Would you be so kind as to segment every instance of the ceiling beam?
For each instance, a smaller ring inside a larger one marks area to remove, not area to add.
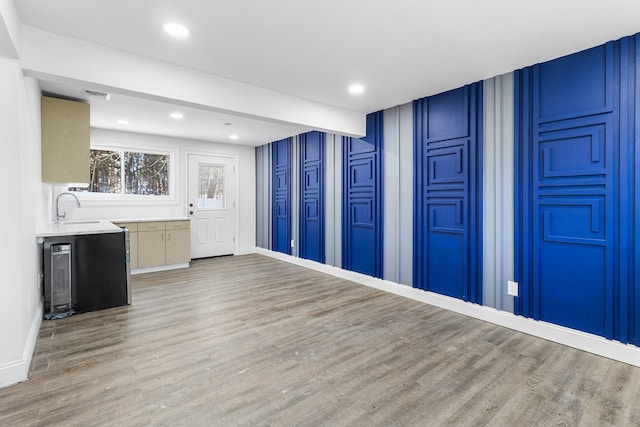
[[[363,136],[366,132],[366,118],[364,114],[350,111],[209,74],[80,40],[58,35],[24,25],[21,33],[20,57],[23,70],[27,76],[45,80],[79,84],[139,97],[281,123],[303,126],[322,131],[350,136]]]

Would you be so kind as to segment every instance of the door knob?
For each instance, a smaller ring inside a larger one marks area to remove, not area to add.
[[[193,207],[193,203],[191,203],[190,202],[189,207]]]
[[[193,211],[189,211],[189,214],[192,215],[193,215]]]

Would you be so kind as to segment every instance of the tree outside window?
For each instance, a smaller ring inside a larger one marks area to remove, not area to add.
[[[224,208],[225,199],[224,176],[224,165],[217,165],[201,164],[199,167],[199,183],[198,206],[199,209],[220,209]]]
[[[90,181],[88,187],[69,187],[69,191],[74,191],[95,193],[163,196],[169,195],[169,180],[170,154],[159,154],[143,152],[107,150],[90,149]]]

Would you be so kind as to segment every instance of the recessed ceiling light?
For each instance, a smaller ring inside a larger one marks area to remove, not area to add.
[[[170,115],[171,118],[176,119],[181,119],[185,116],[182,113],[178,112],[172,112]]]
[[[163,27],[164,31],[169,34],[175,37],[182,38],[186,38],[189,34],[189,30],[184,26],[180,24],[176,23],[166,23]]]
[[[365,89],[363,85],[359,84],[352,84],[348,89],[350,93],[355,95],[363,93]]]
[[[124,119],[120,119],[116,121],[117,123],[122,125],[126,125],[130,124],[129,120]]]
[[[239,136],[235,134],[233,134],[228,137],[233,140],[238,140],[239,138]]]

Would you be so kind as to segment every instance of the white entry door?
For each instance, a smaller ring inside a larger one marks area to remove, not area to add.
[[[191,221],[191,258],[200,258],[231,254],[235,254],[236,210],[236,187],[237,183],[236,168],[236,162],[235,158],[189,154],[188,159],[188,210]]]

